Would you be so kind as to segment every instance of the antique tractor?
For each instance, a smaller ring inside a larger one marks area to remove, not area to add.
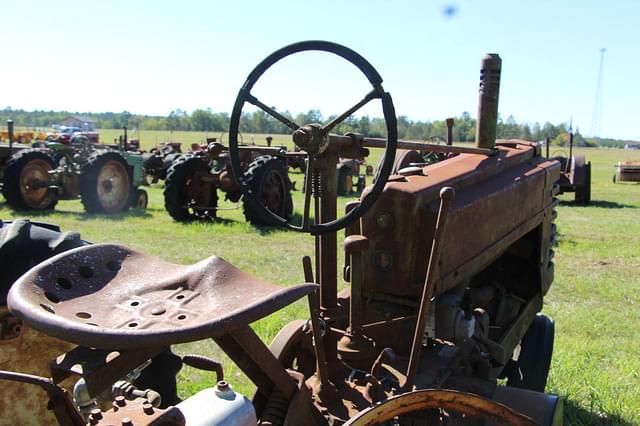
[[[486,55],[482,62],[476,148],[398,141],[394,107],[378,73],[361,55],[341,45],[313,40],[287,46],[271,54],[250,73],[235,102],[230,123],[229,160],[246,202],[286,228],[315,236],[315,269],[309,256],[301,258],[305,283],[284,288],[256,278],[215,256],[190,266],[171,264],[120,245],[100,244],[75,248],[43,262],[18,279],[9,292],[8,305],[13,314],[31,328],[79,346],[52,361],[50,378],[4,371],[0,378],[38,385],[49,394],[49,407],[61,424],[121,425],[171,424],[234,425],[509,424],[513,425],[562,424],[562,405],[558,397],[543,394],[553,346],[553,322],[539,312],[553,279],[554,221],[560,162],[542,157],[538,144],[517,140],[495,141],[501,61],[497,55]],[[373,88],[361,100],[330,123],[299,125],[251,95],[252,88],[267,69],[283,58],[304,51],[322,51],[341,56],[361,70]],[[291,128],[293,141],[307,154],[306,189],[300,218],[295,224],[265,207],[242,166],[244,152],[236,139],[242,110],[248,101]],[[216,372],[218,383],[175,405],[163,406],[156,395],[133,386],[114,386],[171,345],[212,338],[257,386],[252,401],[231,389],[221,364],[205,357],[184,357],[183,362]],[[347,204],[345,215],[337,218],[336,166],[340,158],[367,157],[370,148],[385,148],[383,160],[372,183],[358,200]],[[388,130],[386,139],[331,134],[330,130],[365,104],[379,99]],[[288,324],[267,347],[249,325],[306,296],[309,304],[309,318]],[[439,163],[391,175],[396,148],[452,154]],[[345,263],[340,274],[350,286],[338,293],[337,231],[345,229]],[[73,403],[61,386],[64,379],[80,377],[82,405]],[[499,377],[506,377],[508,386],[497,385]]]
[[[223,192],[229,201],[238,202],[242,197],[242,192],[233,176],[229,160],[229,149],[214,139],[210,138],[205,149],[179,156],[173,162],[166,173],[164,192],[165,207],[171,217],[178,221],[199,220],[211,220],[217,218],[218,202],[217,189]],[[293,212],[291,192],[293,185],[288,176],[288,160],[304,157],[304,153],[287,151],[285,147],[278,147],[251,145],[239,145],[241,169],[253,191],[260,197],[261,204],[279,216],[290,218]],[[268,225],[274,223],[261,211],[244,202],[243,207],[245,218],[251,223],[257,225]]]
[[[623,162],[618,162],[615,167],[616,167],[616,171],[613,177],[613,183],[622,182],[640,182],[640,161],[627,161]]]
[[[561,166],[561,173],[559,183],[560,190],[559,194],[571,192],[575,192],[575,202],[579,204],[588,204],[591,199],[591,163],[587,162],[584,155],[573,155],[573,134],[570,130],[569,135],[569,154],[568,156],[561,152],[557,155],[553,154],[552,158],[560,162]],[[547,158],[549,158],[549,139],[547,138],[546,142]]]
[[[181,147],[182,143],[178,142],[165,142],[152,149],[147,153],[143,153],[144,162],[143,164],[145,175],[150,181],[150,183],[157,183],[158,181],[166,179],[166,174],[172,163],[183,154]]]
[[[79,140],[73,145],[54,142],[48,142],[44,148],[23,149],[11,156],[4,167],[2,191],[7,202],[12,208],[20,210],[42,210],[53,209],[59,200],[81,198],[86,211],[92,213],[114,213],[124,211],[131,207],[146,208],[147,202],[147,193],[138,187],[143,181],[142,164],[143,160],[140,154],[93,144],[86,140]]]

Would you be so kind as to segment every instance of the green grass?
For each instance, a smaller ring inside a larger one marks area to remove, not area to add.
[[[613,164],[621,160],[640,159],[640,153],[631,151],[586,149],[577,151],[585,154],[592,164],[592,203],[584,208],[570,204],[573,194],[566,194],[559,197],[564,201],[559,208],[557,222],[561,240],[555,258],[556,272],[555,281],[546,299],[544,311],[556,321],[556,336],[553,361],[547,391],[563,396],[566,401],[565,422],[572,425],[615,424],[640,424],[640,340],[637,335],[640,324],[640,249],[640,184],[612,184]]]
[[[575,425],[610,424],[640,424],[640,340],[637,336],[640,328],[640,250],[640,184],[612,184],[613,164],[620,160],[640,159],[640,151],[582,150],[592,163],[593,182],[592,195],[593,203],[586,208],[572,205],[573,194],[562,195],[557,222],[561,236],[555,259],[556,269],[555,281],[545,301],[544,312],[556,321],[555,349],[547,391],[565,397],[565,424]],[[118,242],[177,263],[192,263],[214,254],[222,257],[249,273],[284,286],[302,282],[301,256],[313,254],[313,238],[288,231],[256,228],[246,223],[238,204],[221,201],[221,207],[231,209],[219,212],[221,221],[208,224],[197,223],[183,224],[174,222],[164,210],[161,186],[148,187],[150,202],[147,211],[110,216],[84,214],[80,201],[61,201],[54,212],[27,214],[12,211],[0,200],[0,217],[7,219],[25,217],[59,224],[63,229],[80,231],[83,238],[95,242]],[[226,375],[235,387],[248,396],[254,388],[233,364],[209,341],[176,346],[178,353],[201,353],[224,361]],[[305,302],[299,302],[254,324],[256,331],[267,343],[289,320],[308,317]],[[184,397],[213,384],[214,376],[185,367],[179,377],[180,394]],[[169,138],[168,132],[141,132],[142,147],[148,148]],[[202,141],[205,134],[175,132],[172,139],[188,143]],[[119,130],[102,131],[104,142],[118,136]],[[294,205],[300,206],[303,195],[298,192],[294,194]],[[302,174],[294,173],[293,177],[301,188]],[[256,143],[262,143],[264,135],[252,135]],[[340,198],[339,212],[349,198]],[[284,140],[276,135],[275,144]]]

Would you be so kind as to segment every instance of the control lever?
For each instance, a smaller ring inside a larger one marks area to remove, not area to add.
[[[224,380],[224,375],[223,371],[222,364],[212,359],[205,356],[192,354],[189,354],[182,357],[182,362],[187,365],[194,368],[207,371],[212,371],[216,373],[216,383]]]
[[[410,390],[413,389],[414,384],[422,349],[422,343],[425,331],[428,310],[429,310],[432,296],[436,281],[439,278],[435,271],[439,269],[439,262],[444,239],[449,208],[455,195],[454,189],[450,187],[443,187],[440,192],[440,205],[431,250],[424,286],[421,299],[417,323],[416,325],[406,378],[403,388]]]

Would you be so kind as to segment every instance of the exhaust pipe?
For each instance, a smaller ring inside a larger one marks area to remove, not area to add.
[[[9,142],[9,149],[11,149],[13,144],[14,132],[14,124],[13,120],[7,120],[7,126]]]
[[[446,144],[450,146],[453,144],[453,132],[454,118],[446,118],[445,122],[447,127],[447,135]]]
[[[478,109],[477,117],[476,140],[476,144],[477,148],[493,149],[495,146],[498,111],[499,90],[501,74],[501,60],[498,54],[488,54],[483,57],[481,64]]]

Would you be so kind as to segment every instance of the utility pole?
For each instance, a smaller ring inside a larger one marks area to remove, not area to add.
[[[600,61],[597,82],[595,99],[593,112],[592,116],[591,131],[591,137],[600,137],[601,128],[602,124],[602,96],[603,66],[604,54],[607,49],[602,47],[600,50]]]

